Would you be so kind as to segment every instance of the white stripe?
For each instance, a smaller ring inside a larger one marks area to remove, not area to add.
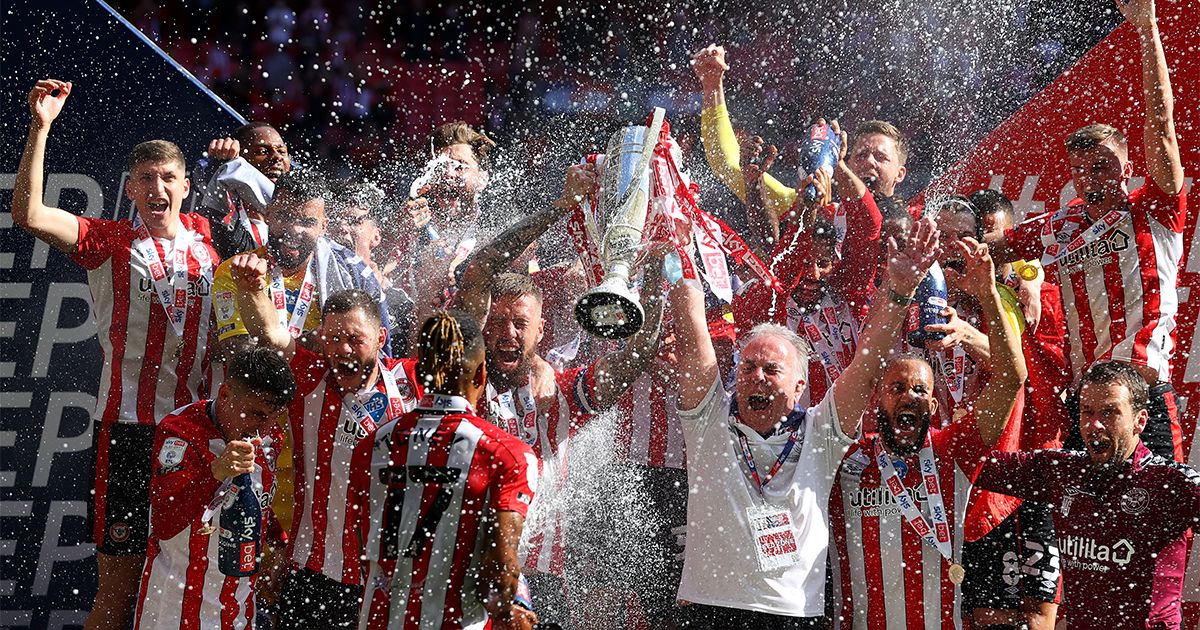
[[[941,629],[941,618],[942,606],[941,586],[943,557],[936,549],[921,541],[922,587],[922,607],[926,629],[937,630]],[[922,511],[926,518],[932,519],[927,501]],[[941,479],[939,474],[939,481],[945,485],[945,480]],[[909,534],[915,535],[910,528]]]
[[[294,470],[303,470],[303,476],[297,480],[296,489],[303,489],[303,500],[295,504],[292,518],[299,518],[299,526],[296,530],[295,539],[292,543],[293,551],[292,560],[302,567],[306,565],[313,546],[314,531],[311,512],[311,507],[317,499],[312,495],[317,466],[316,457],[318,439],[317,433],[325,400],[327,384],[322,380],[314,394],[305,399],[300,436],[293,431],[293,443],[298,441],[303,445],[304,457],[302,462],[293,461]]]
[[[649,374],[644,372],[634,384],[632,390],[633,394],[633,407],[631,411],[630,461],[638,465],[648,466],[651,459],[649,451],[650,447],[650,434],[654,429],[651,399],[658,393]]]
[[[906,629],[906,617],[905,586],[906,572],[903,568],[905,560],[904,553],[903,534],[904,522],[900,513],[883,515],[882,510],[879,519],[879,540],[882,575],[880,586],[883,591],[883,600],[885,609],[887,628],[901,630]]]
[[[1080,334],[1081,323],[1076,304],[1074,289],[1069,275],[1059,272],[1061,291],[1061,299],[1063,306],[1063,312],[1066,317],[1068,336],[1069,356],[1068,361],[1074,383],[1082,374],[1083,370],[1082,366],[1086,366]]]
[[[111,258],[97,269],[88,271],[88,285],[92,300],[92,314],[97,326],[99,340],[102,350],[103,362],[94,420],[114,420],[102,416],[109,403],[109,398],[112,393],[111,388],[113,364],[113,348],[109,334],[113,321],[113,307],[114,295],[111,289],[112,277],[112,262]]]

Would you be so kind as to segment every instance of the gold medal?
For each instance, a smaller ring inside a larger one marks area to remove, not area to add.
[[[216,531],[216,527],[210,522],[204,522],[204,524],[195,532],[199,535],[204,536],[210,535]]]
[[[965,578],[965,568],[961,565],[957,563],[951,563],[948,572],[948,576],[951,582],[956,585],[961,585]]]

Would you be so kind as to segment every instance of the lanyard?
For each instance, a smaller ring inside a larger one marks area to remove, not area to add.
[[[1041,229],[1041,239],[1045,249],[1040,261],[1044,267],[1058,262],[1090,243],[1105,235],[1130,216],[1127,205],[1110,211],[1083,231],[1077,235],[1066,245],[1057,242],[1054,225],[1057,221],[1063,220],[1081,227],[1084,216],[1067,216],[1068,208],[1056,212]]]
[[[183,338],[188,299],[187,295],[189,256],[194,258],[200,265],[200,276],[211,278],[212,261],[201,242],[198,246],[190,231],[181,224],[177,227],[176,235],[173,241],[173,252],[169,261],[163,261],[148,230],[138,214],[134,214],[133,227],[137,235],[133,247],[148,266],[156,294],[177,337]]]
[[[287,310],[285,285],[282,271],[276,266],[272,267],[270,289],[273,302],[279,318],[280,325],[285,326],[292,338],[298,337],[303,333],[306,320],[311,307],[314,294],[314,269],[317,257],[314,251],[307,267],[302,285],[289,320]]]
[[[388,419],[393,419],[403,414],[405,410],[404,399],[401,395],[397,383],[397,377],[393,371],[385,369],[381,361],[377,359],[377,363],[388,401],[387,413]],[[375,430],[377,426],[373,416],[364,404],[352,395],[347,406],[357,423],[368,432]],[[378,394],[373,392],[372,397]]]
[[[754,485],[761,498],[765,499],[764,489],[779,471],[799,439],[799,426],[789,433],[788,440],[774,463],[764,477],[760,479],[751,449],[744,433],[730,425],[730,430],[737,434],[742,456]]]
[[[489,420],[510,434],[521,439],[528,444],[533,444],[536,438],[536,419],[537,413],[536,402],[527,378],[527,383],[513,390],[498,392],[490,382],[487,386],[488,414]]]
[[[929,522],[921,513],[909,490],[905,486],[892,460],[883,450],[880,439],[876,437],[873,442],[874,455],[881,474],[881,480],[897,503],[905,520],[926,543],[936,548],[946,560],[953,563],[948,515],[944,507],[931,440],[928,434],[919,455],[920,472],[923,478],[933,524],[931,529]]]

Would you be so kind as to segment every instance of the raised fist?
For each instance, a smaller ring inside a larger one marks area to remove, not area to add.
[[[227,137],[212,140],[209,145],[207,152],[209,157],[215,160],[224,161],[228,161],[237,158],[240,154],[240,145],[238,141],[232,138]]]
[[[725,48],[713,44],[698,52],[692,58],[693,68],[703,88],[711,88],[718,87],[725,72],[729,67],[725,60]]]
[[[266,286],[268,270],[268,261],[252,253],[242,253],[234,256],[230,261],[230,268],[231,276],[239,291],[254,292],[263,290]]]

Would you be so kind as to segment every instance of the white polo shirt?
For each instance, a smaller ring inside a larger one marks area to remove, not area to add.
[[[696,409],[680,410],[688,456],[689,489],[688,518],[684,568],[678,596],[683,601],[790,616],[816,617],[824,615],[824,593],[829,532],[829,497],[839,464],[854,440],[841,431],[831,389],[818,405],[807,410],[797,442],[776,475],[766,485],[761,496],[754,486],[735,430],[746,437],[760,478],[765,478],[789,440],[787,432],[765,438],[730,416],[732,397],[717,380]],[[766,507],[787,511],[794,525],[799,559],[789,567],[764,571],[760,568],[748,510]]]

